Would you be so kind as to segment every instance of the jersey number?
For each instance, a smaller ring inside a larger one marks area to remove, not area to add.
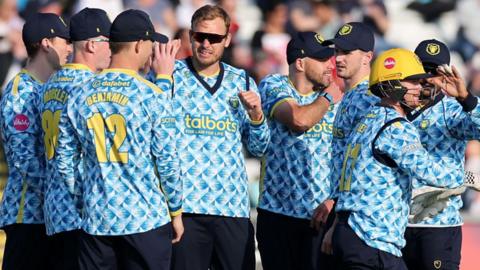
[[[128,163],[128,152],[120,152],[119,149],[123,143],[127,135],[126,130],[126,123],[125,119],[122,115],[118,114],[113,114],[104,119],[100,113],[95,113],[92,117],[87,120],[87,124],[88,128],[93,130],[94,134],[94,138],[97,158],[99,162],[111,162]],[[114,132],[113,141],[111,145],[109,153],[108,158],[106,152],[107,147],[106,142],[106,132],[105,128],[106,126],[109,132]]]
[[[58,111],[53,112],[49,110],[45,110],[42,114],[42,126],[44,133],[44,142],[47,159],[50,160],[54,157],[55,151],[56,146],[58,141],[59,127],[58,127],[60,119],[61,114],[61,110],[56,110]]]
[[[347,151],[344,159],[341,173],[341,177],[339,186],[339,190],[342,191],[349,191],[351,187],[351,185],[352,173],[356,163],[358,157],[360,152],[360,146],[359,144],[352,146],[350,143],[347,148]],[[349,159],[351,158],[352,160],[350,164],[350,173],[347,178],[345,176],[348,158]]]

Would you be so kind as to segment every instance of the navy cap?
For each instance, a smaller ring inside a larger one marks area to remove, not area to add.
[[[70,35],[72,41],[79,41],[86,40],[93,37],[104,36],[109,37],[110,31],[111,23],[105,11],[101,9],[93,8],[85,8],[79,12],[72,17],[70,21]]]
[[[69,40],[70,38],[68,26],[62,18],[52,13],[36,13],[29,18],[23,26],[22,35],[23,40],[24,44],[32,44],[36,43],[40,41],[44,38],[49,38],[58,37],[63,38]]]
[[[322,36],[314,32],[298,32],[289,42],[287,46],[287,60],[288,64],[294,63],[297,58],[301,58],[308,57],[318,59],[328,59],[334,55],[334,49],[329,47],[326,45]]]
[[[373,31],[365,24],[360,22],[351,22],[343,25],[336,34],[334,38],[326,41],[327,44],[334,44],[336,48],[345,51],[351,51],[359,49],[366,52],[373,51],[375,42],[374,35]]]
[[[110,41],[117,42],[130,42],[142,40],[146,40],[157,41],[161,43],[167,43],[168,39],[166,36],[156,32],[152,23],[147,13],[140,10],[129,9],[119,14],[115,19],[112,24],[110,32]]]
[[[445,64],[450,65],[450,52],[448,47],[444,43],[439,41],[435,39],[431,39],[429,40],[425,40],[419,43],[419,44],[415,50],[415,54],[419,57],[426,71],[436,74],[436,68],[441,65]]]

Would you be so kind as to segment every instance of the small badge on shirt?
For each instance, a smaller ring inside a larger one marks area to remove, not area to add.
[[[238,109],[240,103],[238,97],[230,97],[229,102],[230,106],[234,109]]]
[[[13,124],[14,128],[18,131],[24,131],[28,129],[30,125],[30,123],[29,119],[26,115],[22,114],[17,114],[14,119]]]
[[[433,263],[433,264],[435,268],[436,269],[440,269],[442,265],[442,264],[441,260],[435,260]]]

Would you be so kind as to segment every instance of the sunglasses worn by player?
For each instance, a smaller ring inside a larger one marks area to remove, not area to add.
[[[194,40],[200,43],[202,43],[205,39],[209,41],[210,44],[214,44],[222,42],[226,37],[227,37],[228,33],[224,35],[215,34],[211,33],[197,32],[191,31],[191,35]]]

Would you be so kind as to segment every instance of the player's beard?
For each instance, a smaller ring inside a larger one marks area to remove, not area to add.
[[[305,75],[308,81],[310,81],[313,85],[313,90],[316,91],[322,91],[330,85],[332,81],[332,73],[327,71],[322,72],[321,74],[317,74],[317,71],[306,71]]]
[[[195,57],[198,64],[202,67],[208,67],[215,64],[220,61],[223,54],[224,49],[218,49],[221,50],[217,53],[214,48],[212,51],[210,57],[206,58],[200,57],[201,52],[199,51],[203,50],[207,50],[202,48],[197,48],[197,49],[194,54],[195,54],[194,57]]]

